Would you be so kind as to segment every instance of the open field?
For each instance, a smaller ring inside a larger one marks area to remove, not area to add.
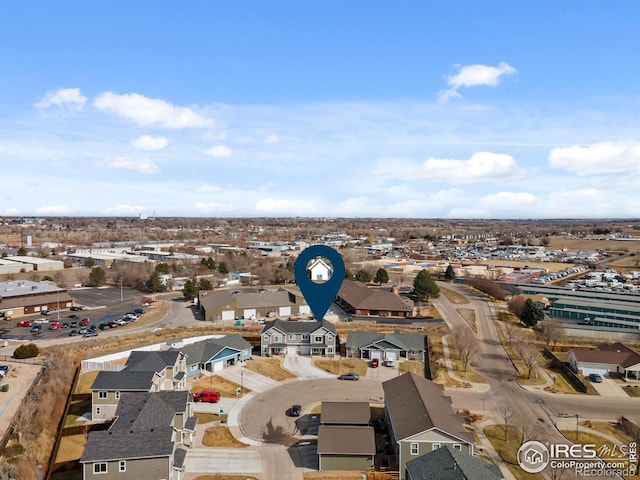
[[[587,250],[625,251],[640,250],[640,241],[628,241],[606,240],[596,240],[577,238],[555,237],[550,237],[550,242],[547,248],[552,249],[558,249],[565,248],[578,251]]]
[[[238,448],[244,448],[250,445],[241,442],[235,438],[228,427],[224,426],[211,426],[205,430],[202,442],[204,446],[211,447]]]
[[[282,367],[280,358],[255,358],[245,362],[243,367],[249,370],[271,378],[277,381],[281,381],[293,378],[296,378],[296,375]]]
[[[453,290],[444,287],[440,287],[440,293],[444,296],[453,304],[469,304],[470,302],[467,297]]]

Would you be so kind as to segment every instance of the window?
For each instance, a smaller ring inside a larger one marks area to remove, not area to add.
[[[93,472],[94,474],[98,474],[107,473],[107,463],[94,463],[93,466]]]
[[[327,353],[333,353],[333,349],[332,347],[328,347],[327,349]]]
[[[454,444],[453,447],[454,450],[461,451],[462,449],[462,445],[460,444]]]
[[[419,453],[419,443],[415,442],[412,442],[410,445],[410,454],[413,455],[418,455]]]
[[[126,461],[122,460],[120,461],[119,462],[119,472],[126,472]]]
[[[303,340],[308,340],[309,338],[309,334],[303,334],[302,337]]]
[[[432,451],[439,449],[441,446],[441,444],[439,443],[433,443],[432,446]]]
[[[96,415],[101,415],[101,407],[96,407]]]
[[[101,399],[107,399],[108,397],[108,392],[104,391],[99,391],[98,394],[98,398]]]
[[[264,341],[268,341],[269,340],[269,336],[270,335],[267,334],[263,335],[263,339]]]
[[[116,391],[115,394],[115,399],[118,400],[120,399],[120,391]]]
[[[313,340],[316,343],[322,343],[324,338],[324,336],[316,335]]]
[[[281,335],[274,335],[273,338],[273,343],[282,343],[283,341],[283,339]]]
[[[294,340],[296,339],[296,335],[294,334],[289,334],[288,337],[289,340]]]

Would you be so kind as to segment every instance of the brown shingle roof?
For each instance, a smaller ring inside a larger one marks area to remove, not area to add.
[[[374,429],[369,426],[320,426],[318,431],[317,454],[330,454],[375,455],[376,451],[375,446],[375,438]]]
[[[369,423],[371,418],[370,407],[367,402],[333,402],[323,401],[321,405],[321,424],[366,425]]]
[[[469,443],[473,443],[473,436],[465,430],[462,420],[453,410],[450,398],[444,395],[443,387],[413,373],[407,373],[382,383],[385,396],[385,403],[396,441],[402,440],[422,432],[435,428]]]
[[[409,312],[413,310],[413,301],[386,290],[369,288],[359,282],[344,280],[337,296],[357,310],[379,310],[390,311]]]
[[[627,368],[640,363],[640,354],[629,347],[619,342],[611,344],[602,344],[594,349],[584,348],[576,348],[572,349],[578,362],[610,364],[615,364]]]

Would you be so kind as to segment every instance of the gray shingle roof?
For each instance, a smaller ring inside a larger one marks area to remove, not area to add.
[[[386,348],[390,348],[397,347],[403,350],[416,350],[420,351],[424,350],[424,336],[420,334],[397,331],[391,334],[387,333],[359,331],[348,332],[346,348],[364,348],[376,345],[386,345]]]
[[[279,319],[275,319],[275,320],[268,322],[264,325],[261,334],[273,328],[277,329],[284,333],[312,333],[323,327],[336,335],[336,326],[327,320],[322,320],[322,322],[314,321],[287,321]]]
[[[182,469],[185,465],[185,463],[187,452],[186,450],[179,448],[174,452],[174,463],[173,461],[174,468],[177,468]]]
[[[231,348],[240,351],[252,348],[251,344],[238,334],[234,334],[215,339],[213,338],[194,343],[175,350],[181,351],[186,355],[188,364],[205,363],[226,348]]]
[[[176,351],[169,350],[165,351],[138,351],[134,350],[130,354],[125,366],[125,371],[150,371],[159,372],[163,371],[166,367],[175,365],[180,353]]]
[[[174,446],[172,439],[173,430],[172,423],[176,413],[186,411],[187,405],[190,400],[189,392],[128,392],[122,394],[116,413],[116,420],[108,431],[90,431],[84,452],[80,461],[87,462],[166,456],[173,454]]]
[[[355,309],[360,310],[379,310],[397,312],[411,312],[414,306],[413,301],[389,291],[377,288],[369,288],[359,282],[348,280],[344,280],[337,296]]]
[[[375,455],[375,435],[373,427],[367,426],[320,426],[318,429],[318,435],[317,450],[318,454],[371,455]]]
[[[99,372],[91,387],[91,391],[100,390],[107,390],[111,391],[115,390],[124,391],[149,391],[153,383],[155,372],[150,372],[128,371],[124,370],[119,372],[103,371]]]
[[[473,443],[473,436],[464,429],[464,425],[461,418],[455,414],[451,404],[451,399],[444,394],[443,387],[413,373],[407,373],[382,383],[385,397],[385,404],[389,417],[396,441],[400,441],[419,433],[435,428],[469,443]]]
[[[409,480],[498,480],[504,478],[498,466],[484,461],[466,453],[458,451],[448,445],[428,453],[406,463],[406,468]]]
[[[321,424],[330,424],[334,425],[338,424],[347,425],[367,425],[371,419],[370,405],[366,402],[335,402],[323,401],[321,405]]]

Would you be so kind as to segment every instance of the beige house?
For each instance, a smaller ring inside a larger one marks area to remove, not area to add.
[[[99,372],[91,387],[92,397],[92,420],[106,420],[114,417],[122,394],[126,392],[149,392],[172,391],[187,391],[186,376],[186,364],[185,355],[178,351],[151,352],[145,351],[132,351],[123,370],[119,371],[103,371]]]
[[[449,397],[445,396],[443,387],[414,373],[406,373],[383,383],[386,419],[392,444],[396,453],[400,480],[407,480],[406,463],[445,446],[450,446],[453,450],[473,455],[474,443],[472,434],[466,431],[462,418],[456,415]]]

